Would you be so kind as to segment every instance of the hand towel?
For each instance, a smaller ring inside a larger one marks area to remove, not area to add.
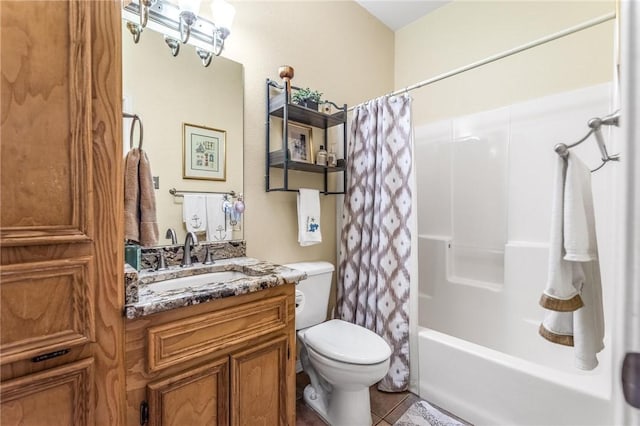
[[[322,242],[320,222],[320,203],[318,190],[301,188],[297,196],[298,224],[298,242],[303,247],[317,244]]]
[[[228,216],[224,210],[223,206],[224,198],[224,194],[210,194],[206,196],[206,204],[207,226],[206,230],[207,234],[206,240],[211,241],[217,241],[232,240],[233,232],[228,219]]]
[[[150,164],[149,160],[145,152],[137,148],[133,148],[126,154],[124,172],[125,170],[124,183],[125,187],[124,200],[125,232],[125,239],[137,242],[144,246],[151,246],[156,244],[159,236],[156,214],[156,204]]]
[[[139,205],[139,196],[140,190],[138,180],[138,170],[140,158],[140,153],[138,149],[134,148],[129,151],[125,158],[124,173],[124,206],[125,232],[124,239],[132,241],[139,242],[140,238]]]
[[[584,262],[597,260],[597,253],[595,229],[595,219],[591,188],[591,173],[587,166],[575,155],[570,155],[567,160],[567,169],[565,183],[564,204],[564,227],[563,231],[565,255],[564,259],[569,261]]]
[[[156,210],[156,201],[150,162],[146,153],[140,149],[139,179],[140,193],[140,244],[146,247],[156,245],[159,235]]]
[[[545,308],[557,311],[569,312],[584,306],[578,290],[573,286],[573,266],[563,260],[564,252],[564,240],[563,236],[564,222],[565,179],[566,175],[567,163],[564,158],[557,156],[554,177],[554,193],[552,202],[550,243],[548,267],[548,280],[539,303]]]
[[[204,194],[185,194],[183,204],[183,220],[186,226],[187,232],[205,232],[207,227],[206,204],[206,200]]]
[[[590,171],[579,158],[570,153],[566,161],[561,158],[557,169],[564,178],[562,184],[556,187],[556,194],[561,191],[562,197],[554,197],[554,206],[552,226],[552,244],[550,248],[550,279],[540,304],[551,311],[547,312],[539,330],[541,335],[552,342],[574,347],[576,367],[589,371],[599,365],[596,354],[604,348],[604,320],[601,283],[597,249]],[[574,288],[576,294],[580,299],[581,306],[570,309],[560,303],[545,303],[553,300],[553,292]],[[562,212],[558,214],[556,203],[562,201]],[[563,220],[558,220],[559,215]]]

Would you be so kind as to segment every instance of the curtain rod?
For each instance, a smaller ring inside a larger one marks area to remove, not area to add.
[[[497,54],[490,56],[486,58],[444,73],[388,94],[384,96],[389,97],[399,95],[451,77],[510,56],[569,35],[600,24],[616,18],[616,12],[609,13],[555,33]],[[357,107],[366,103],[366,102],[350,107],[347,111],[351,111]]]

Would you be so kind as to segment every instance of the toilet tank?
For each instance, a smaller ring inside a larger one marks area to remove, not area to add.
[[[334,267],[330,262],[318,261],[316,262],[304,262],[287,264],[283,266],[305,272],[307,274],[307,278],[298,282],[296,286],[296,314],[295,321],[297,330],[309,327],[324,322],[327,316],[329,297]]]

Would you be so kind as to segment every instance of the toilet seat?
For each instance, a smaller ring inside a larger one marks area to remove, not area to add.
[[[321,355],[336,361],[353,364],[366,365],[381,363],[388,359],[391,354],[391,349],[384,339],[368,329],[345,321],[335,319],[316,325],[304,331],[304,342]]]

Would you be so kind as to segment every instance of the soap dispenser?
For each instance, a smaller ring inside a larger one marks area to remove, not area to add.
[[[335,145],[331,145],[329,149],[329,151],[327,155],[327,165],[330,167],[336,167],[337,165],[337,155],[335,152]]]
[[[316,159],[316,163],[317,165],[326,166],[327,164],[327,152],[324,148],[324,145],[320,145],[320,148],[317,154]]]

